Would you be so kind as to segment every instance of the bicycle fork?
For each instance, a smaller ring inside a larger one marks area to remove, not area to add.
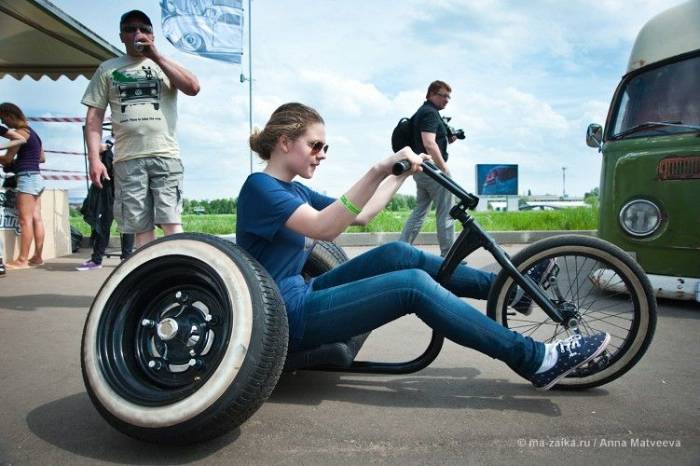
[[[438,282],[445,284],[459,263],[471,253],[482,247],[490,253],[496,261],[513,279],[554,322],[564,325],[568,329],[578,332],[577,323],[573,315],[563,315],[561,310],[556,305],[530,277],[521,273],[515,266],[506,252],[484,231],[475,223],[473,218],[463,211],[459,212],[450,212],[464,227],[455,245],[448,253],[438,273]],[[565,302],[564,297],[555,281],[549,284],[560,302]],[[457,204],[452,210],[461,210]]]

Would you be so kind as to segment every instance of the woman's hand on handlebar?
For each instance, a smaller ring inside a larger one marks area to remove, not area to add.
[[[407,146],[380,163],[383,171],[388,174],[394,174],[393,169],[395,164],[405,161],[406,169],[404,173],[406,176],[422,171],[421,163],[425,160],[432,160],[430,156],[426,154],[416,154],[411,148]]]

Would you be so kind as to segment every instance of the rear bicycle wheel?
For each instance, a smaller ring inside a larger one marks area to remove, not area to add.
[[[504,326],[539,341],[547,343],[573,335],[575,326],[584,335],[607,331],[611,336],[611,342],[602,354],[560,381],[556,388],[583,389],[602,385],[619,377],[632,368],[644,354],[652,340],[656,323],[656,302],[652,288],[644,272],[634,260],[620,248],[597,238],[573,235],[564,235],[536,242],[513,257],[512,261],[521,273],[526,273],[543,262],[553,259],[556,263],[549,278],[539,286],[561,311],[573,316],[569,326],[555,322],[533,301],[529,314],[520,313],[511,307],[517,286],[509,275],[503,270],[499,273],[491,289],[487,306],[487,315]]]

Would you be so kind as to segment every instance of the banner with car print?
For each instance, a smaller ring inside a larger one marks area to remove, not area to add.
[[[162,20],[162,28],[165,36],[176,48],[187,53],[230,63],[240,64],[243,51],[243,9],[241,0],[161,0]]]

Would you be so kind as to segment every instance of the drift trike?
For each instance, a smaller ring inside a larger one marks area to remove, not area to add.
[[[142,248],[115,269],[98,292],[87,317],[82,340],[82,370],[87,392],[102,416],[121,432],[142,440],[165,443],[190,443],[212,438],[243,424],[271,394],[283,370],[323,370],[398,374],[418,371],[431,363],[440,352],[444,337],[435,333],[422,355],[411,361],[396,363],[354,361],[367,335],[287,355],[288,331],[285,308],[273,279],[257,262],[231,241],[203,234],[185,233],[159,239]],[[608,332],[613,337],[605,352],[561,380],[557,388],[578,389],[600,386],[621,376],[637,363],[651,343],[656,321],[656,300],[646,275],[631,257],[616,246],[591,236],[562,235],[535,242],[510,258],[466,211],[475,208],[479,200],[426,160],[422,170],[453,193],[458,201],[450,213],[462,226],[461,233],[444,260],[437,279],[444,283],[459,263],[479,247],[489,251],[501,268],[487,301],[487,315],[507,327],[546,343],[577,333]],[[331,242],[316,242],[312,247],[303,272],[308,277],[319,275],[348,259],[340,247]],[[527,271],[552,258],[555,264],[546,281],[536,284]],[[517,292],[529,294],[533,302],[531,312],[521,313],[510,307]],[[406,166],[398,163],[393,172],[399,174]]]

